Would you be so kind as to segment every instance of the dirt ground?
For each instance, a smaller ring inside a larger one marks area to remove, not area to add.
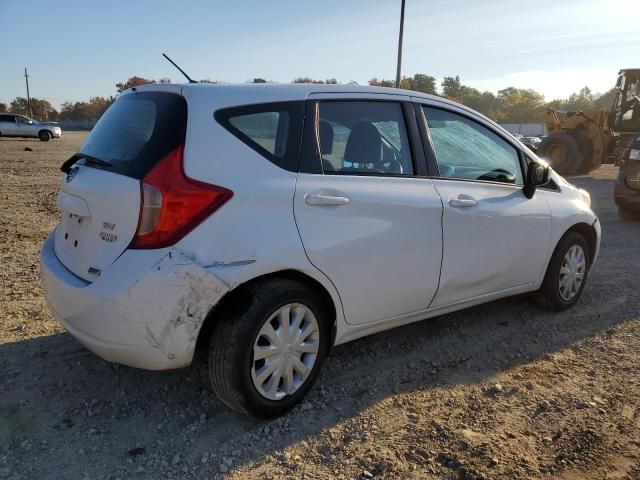
[[[603,226],[602,250],[579,304],[565,313],[553,314],[536,309],[523,297],[509,299],[389,331],[334,349],[307,401],[286,416],[270,422],[253,421],[229,412],[204,385],[202,362],[182,371],[148,372],[107,363],[86,350],[53,321],[44,302],[38,275],[38,250],[57,219],[55,200],[60,164],[78,148],[85,134],[69,132],[62,139],[45,143],[29,140],[0,139],[0,478],[14,479],[247,478],[521,479],[552,478],[569,480],[640,479],[640,241],[640,224],[621,222],[611,199],[616,169],[607,165],[592,175],[571,180],[589,190]]]

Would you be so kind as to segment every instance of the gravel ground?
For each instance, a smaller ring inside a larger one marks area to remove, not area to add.
[[[640,479],[640,297],[636,291],[640,274],[639,225],[619,221],[611,198],[616,169],[606,165],[593,175],[572,179],[590,192],[604,231],[601,253],[579,304],[569,311],[556,315],[533,308],[525,297],[512,298],[389,331],[334,349],[307,401],[282,418],[267,422],[251,421],[229,412],[205,387],[203,362],[176,372],[147,372],[107,363],[86,350],[55,323],[46,309],[38,277],[37,255],[42,242],[57,220],[55,201],[59,165],[77,149],[85,134],[69,132],[58,142],[0,139],[0,256],[0,479],[173,478],[313,478],[520,479]]]

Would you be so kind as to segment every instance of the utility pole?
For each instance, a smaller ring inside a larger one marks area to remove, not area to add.
[[[30,99],[29,86],[27,69],[25,67],[25,72],[24,74],[26,82],[27,96],[29,113],[29,117],[32,118],[33,117]]]
[[[405,0],[401,0],[401,11],[400,22],[399,35],[398,48],[397,61],[396,84],[396,88],[400,88],[401,72],[402,54],[403,34],[404,20],[405,4]]]

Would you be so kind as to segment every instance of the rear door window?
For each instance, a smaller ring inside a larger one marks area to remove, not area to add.
[[[412,157],[401,104],[396,102],[378,101],[321,101],[319,105],[318,136],[323,172],[327,174],[355,175],[362,174],[377,175],[413,175],[414,171]]]
[[[304,102],[278,102],[276,103],[257,104],[218,110],[215,115],[216,120],[242,142],[276,165],[290,171],[297,171],[304,118]]]
[[[101,117],[80,149],[81,153],[109,163],[110,166],[99,166],[91,162],[90,166],[107,170],[136,178],[142,178],[163,158],[174,149],[184,145],[187,115],[187,107],[184,99],[181,95],[165,92],[142,92],[127,94],[117,100]]]

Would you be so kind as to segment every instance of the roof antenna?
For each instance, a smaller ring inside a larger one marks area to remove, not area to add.
[[[186,77],[190,84],[191,83],[198,83],[198,82],[190,78],[175,62],[164,53],[162,55],[177,69]]]

